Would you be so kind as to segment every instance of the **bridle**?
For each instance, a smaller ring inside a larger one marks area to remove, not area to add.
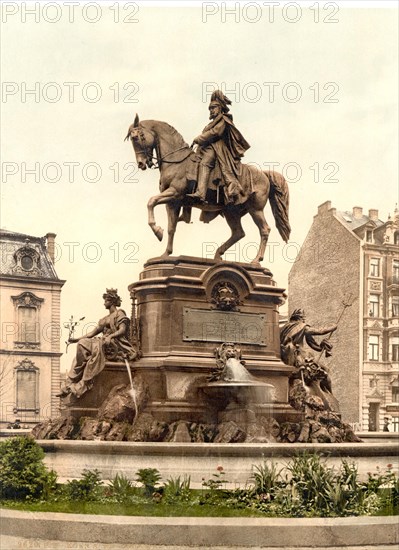
[[[162,156],[160,154],[160,150],[156,135],[152,134],[153,133],[149,130],[154,139],[154,144],[152,148],[149,147],[144,134],[143,127],[140,125],[136,127],[137,131],[137,135],[142,153],[144,154],[147,167],[153,169],[160,169],[162,163],[173,164],[178,164],[182,162],[187,159],[192,152],[192,148],[186,145],[168,153]],[[169,156],[170,156],[179,151],[188,149],[188,153],[182,159],[176,160],[164,160]],[[155,157],[152,153],[152,151],[155,147],[156,154]],[[130,135],[131,139],[133,143],[133,137]],[[157,161],[154,164],[153,160]],[[128,135],[125,139],[126,139],[130,136]]]

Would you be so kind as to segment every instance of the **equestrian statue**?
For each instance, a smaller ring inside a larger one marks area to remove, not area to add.
[[[220,215],[225,218],[231,230],[231,237],[216,250],[215,261],[221,261],[222,255],[245,235],[240,218],[249,213],[259,230],[260,242],[257,254],[252,263],[258,264],[263,260],[270,230],[264,215],[264,208],[269,198],[277,228],[283,240],[287,243],[291,231],[288,217],[289,195],[287,182],[281,174],[273,171],[263,171],[255,166],[241,163],[241,158],[250,146],[235,125],[229,107],[232,103],[219,89],[212,93],[209,109],[211,121],[189,146],[175,129],[167,123],[153,120],[140,121],[137,113],[133,124],[129,128],[126,138],[131,140],[139,169],[156,168],[160,170],[160,193],[150,198],[148,205],[148,223],[159,240],[163,239],[163,229],[156,224],[154,210],[158,204],[166,204],[168,219],[168,242],[163,258],[172,254],[174,235],[178,221],[190,222],[192,207],[202,209],[200,220],[208,223]]]

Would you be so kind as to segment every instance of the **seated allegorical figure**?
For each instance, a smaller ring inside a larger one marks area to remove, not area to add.
[[[136,359],[137,352],[129,340],[129,319],[124,311],[118,308],[122,302],[115,289],[107,289],[103,296],[105,308],[109,310],[109,314],[100,320],[95,328],[84,336],[77,338],[69,338],[68,343],[77,343],[76,356],[68,373],[66,381],[57,397],[65,397],[71,394],[78,398],[93,387],[94,379],[104,368],[106,359],[132,361]],[[96,339],[97,335],[103,336]]]

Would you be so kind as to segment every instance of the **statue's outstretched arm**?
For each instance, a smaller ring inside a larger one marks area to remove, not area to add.
[[[69,341],[68,339],[69,343],[76,343],[82,339],[85,338],[92,338],[97,335],[104,331],[103,330],[103,327],[97,325],[94,329],[85,335],[82,336],[77,338],[70,338]]]
[[[315,336],[328,334],[332,333],[337,329],[337,325],[331,325],[333,326],[318,329],[309,327],[306,332],[308,334],[312,336]]]

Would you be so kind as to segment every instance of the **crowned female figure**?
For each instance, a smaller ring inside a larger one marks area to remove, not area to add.
[[[104,368],[106,359],[134,361],[137,356],[137,352],[129,340],[129,319],[124,311],[118,308],[122,303],[116,289],[107,289],[103,296],[105,308],[109,310],[109,314],[100,320],[95,328],[84,336],[77,338],[69,338],[68,343],[77,343],[76,355],[66,380],[57,397],[65,397],[72,393],[77,399],[93,387],[94,379]],[[97,334],[102,336],[96,338]]]

